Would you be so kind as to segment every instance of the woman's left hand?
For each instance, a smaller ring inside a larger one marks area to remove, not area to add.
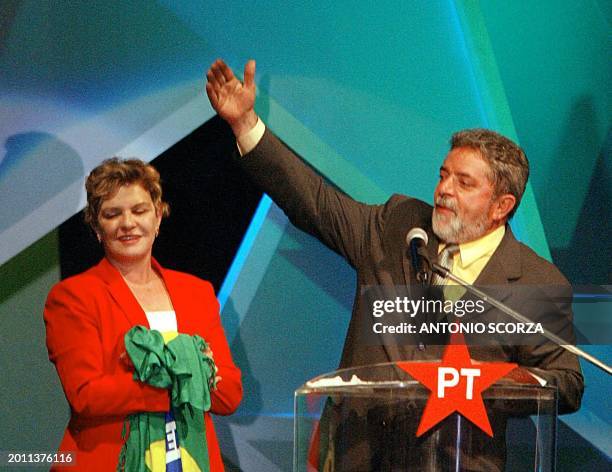
[[[211,389],[216,389],[216,385],[222,380],[221,376],[216,375],[218,371],[218,367],[214,363],[214,355],[212,349],[208,345],[206,349],[203,353],[204,355],[208,357],[213,361],[214,370],[215,378],[214,376],[214,381],[211,381],[211,386],[210,384]]]

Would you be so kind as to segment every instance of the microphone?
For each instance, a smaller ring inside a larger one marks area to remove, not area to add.
[[[411,262],[416,275],[417,280],[424,285],[429,281],[429,275],[424,262],[428,262],[425,250],[428,242],[428,235],[421,227],[414,227],[406,234],[406,242],[410,248]]]

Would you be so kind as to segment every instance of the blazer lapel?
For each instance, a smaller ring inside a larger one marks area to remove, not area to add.
[[[143,310],[122,277],[118,270],[104,257],[97,267],[98,274],[104,281],[107,284],[110,295],[116,302],[128,320],[131,325],[141,325],[149,328],[149,323]]]
[[[503,285],[507,284],[509,280],[515,280],[521,277],[520,245],[516,240],[509,226],[507,225],[504,237],[486,265],[476,280],[474,284],[480,286]]]
[[[504,237],[486,265],[483,269],[473,285],[492,297],[503,303],[511,296],[513,290],[509,282],[517,279],[521,277],[521,271],[520,248],[519,244],[514,237],[510,227],[506,225],[506,231]],[[463,298],[476,300],[479,298],[467,292]],[[485,308],[481,317],[493,308],[491,304],[485,304]]]

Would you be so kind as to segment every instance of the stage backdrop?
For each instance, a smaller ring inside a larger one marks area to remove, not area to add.
[[[576,283],[610,284],[611,253],[609,249],[611,151],[610,42],[612,11],[609,2],[595,0],[542,2],[400,1],[360,7],[349,1],[307,6],[291,2],[117,1],[49,2],[10,0],[3,2],[0,27],[0,199],[0,367],[3,374],[0,413],[5,421],[0,438],[3,450],[44,450],[56,448],[69,413],[57,377],[46,358],[41,310],[46,294],[69,260],[65,225],[60,239],[55,228],[83,208],[82,179],[101,159],[115,155],[162,159],[169,178],[191,164],[166,152],[202,130],[226,136],[221,122],[209,122],[213,114],[203,93],[203,72],[216,57],[223,57],[238,72],[250,56],[258,60],[258,111],[269,127],[336,185],[354,197],[369,202],[381,202],[396,191],[430,201],[450,134],[461,127],[491,127],[521,142],[532,164],[531,185],[512,226],[519,237],[554,262]],[[223,450],[231,467],[247,470],[289,470],[291,463],[293,390],[312,376],[336,368],[347,325],[354,288],[354,273],[341,259],[291,225],[266,197],[252,205],[228,188],[227,207],[248,206],[234,225],[243,234],[218,248],[192,246],[195,254],[232,253],[210,265],[180,267],[216,281],[226,333],[245,379],[245,399],[237,415],[217,421]],[[599,470],[612,455],[609,380],[585,364],[587,388],[581,412],[562,418],[559,436],[559,470]],[[186,168],[195,202],[220,202],[205,193],[214,191]],[[593,304],[576,304],[577,322],[588,328]],[[166,226],[178,239],[165,241],[170,247],[192,228],[188,224]],[[611,363],[611,348],[607,345],[584,347]],[[183,148],[193,157],[204,151],[195,144]],[[177,200],[191,198],[177,191]]]

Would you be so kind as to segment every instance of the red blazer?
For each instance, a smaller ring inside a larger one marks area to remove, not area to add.
[[[107,260],[103,259],[100,263],[83,273],[65,280],[54,286],[47,299],[44,312],[49,358],[55,365],[71,410],[71,418],[59,448],[59,452],[76,452],[76,466],[65,470],[115,471],[122,443],[122,426],[127,415],[138,412],[163,412],[169,409],[169,391],[149,386],[133,379],[133,373],[120,358],[125,351],[124,334],[135,325],[149,326],[144,312],[119,273]],[[211,413],[227,415],[235,411],[242,397],[241,375],[239,369],[234,365],[219,317],[219,306],[210,283],[188,274],[164,269],[153,259],[153,265],[163,278],[176,313],[178,332],[191,335],[199,334],[211,347],[221,380],[212,395]],[[209,412],[204,415],[211,471],[224,471],[217,439]]]

